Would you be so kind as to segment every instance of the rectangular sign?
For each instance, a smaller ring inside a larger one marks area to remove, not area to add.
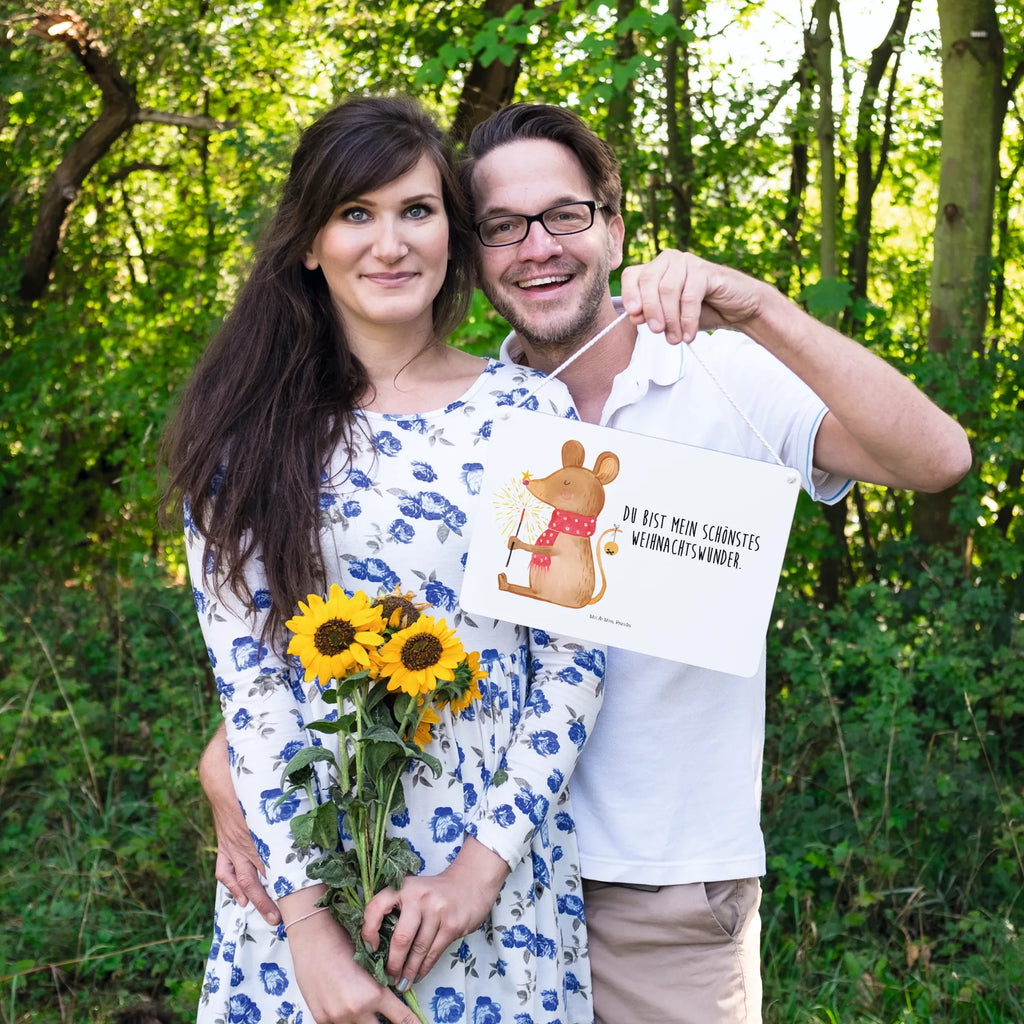
[[[742,676],[752,675],[757,669],[780,574],[799,488],[799,474],[790,468],[631,433],[517,409],[493,424],[461,598],[462,608],[470,614],[518,622],[552,632]]]

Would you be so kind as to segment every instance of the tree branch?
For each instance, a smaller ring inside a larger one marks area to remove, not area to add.
[[[123,78],[117,65],[101,42],[92,32],[88,24],[73,10],[62,8],[55,12],[44,12],[37,16],[29,33],[44,40],[62,42],[69,50],[103,94],[104,101],[117,105],[130,101],[133,105],[135,101],[134,87]]]
[[[50,42],[62,42],[101,92],[102,101],[99,116],[68,148],[49,180],[44,191],[23,269],[19,292],[21,299],[30,302],[41,298],[48,286],[60,249],[68,212],[89,172],[107,154],[118,139],[130,132],[135,123],[144,121],[198,128],[209,131],[224,130],[231,124],[206,117],[164,113],[138,107],[134,85],[124,78],[116,62],[83,18],[71,9],[63,8],[54,11],[41,13],[34,20],[28,34]]]
[[[100,115],[67,150],[45,188],[22,274],[19,292],[22,299],[32,301],[41,297],[48,285],[59,250],[68,211],[88,173],[121,135],[130,131],[137,108],[134,89],[121,75],[115,63],[92,33],[87,23],[71,10],[63,9],[56,12],[42,13],[35,20],[29,33],[45,40],[62,42],[85,70],[102,95]]]
[[[108,184],[117,183],[125,180],[133,174],[140,171],[148,171],[158,173],[169,171],[171,165],[146,161],[136,161],[120,166],[117,170],[106,176],[105,180]]]
[[[141,108],[136,112],[135,119],[137,123],[146,122],[194,128],[210,132],[229,130],[237,125],[238,121],[224,121],[201,115],[178,114],[145,108]]]

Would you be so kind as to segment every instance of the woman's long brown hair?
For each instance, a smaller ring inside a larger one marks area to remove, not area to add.
[[[252,271],[224,322],[200,360],[164,435],[163,454],[169,477],[162,508],[165,518],[184,506],[206,540],[204,563],[211,578],[245,602],[253,600],[244,575],[252,559],[260,558],[272,602],[263,640],[274,641],[302,598],[325,587],[324,561],[319,539],[319,486],[339,444],[350,457],[356,405],[369,389],[368,374],[350,349],[320,269],[309,271],[302,262],[318,232],[340,204],[397,180],[426,155],[439,169],[449,224],[451,256],[444,284],[434,302],[434,334],[439,343],[464,319],[471,296],[470,224],[447,139],[417,103],[402,97],[363,97],[339,104],[305,130],[297,147],[277,211],[260,242]]]

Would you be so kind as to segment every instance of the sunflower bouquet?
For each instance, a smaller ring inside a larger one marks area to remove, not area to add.
[[[386,887],[399,888],[407,875],[419,869],[420,861],[405,839],[387,835],[388,820],[405,809],[401,777],[413,762],[423,762],[438,776],[442,765],[428,750],[441,708],[447,706],[453,715],[462,714],[480,695],[478,681],[484,677],[477,652],[468,652],[444,620],[423,614],[425,608],[398,587],[371,600],[362,590],[349,597],[335,584],[326,601],[317,594],[298,604],[302,612],[285,624],[294,634],[287,651],[300,659],[307,683],[316,680],[325,703],[338,705],[337,717],[310,723],[306,727],[327,734],[341,734],[337,754],[319,743],[301,748],[283,768],[283,800],[298,792],[307,793],[311,809],[290,819],[293,838],[302,847],[316,846],[328,851],[307,866],[307,875],[326,884],[327,892],[318,900],[346,929],[354,942],[356,960],[382,984],[386,984],[385,963],[397,913],[393,911],[384,921],[377,951],[368,948],[360,937],[365,906],[373,895]],[[329,780],[328,800],[317,799],[313,765],[326,761]],[[403,995],[410,1007],[423,1018],[411,989]],[[340,849],[339,834],[351,836],[351,849]]]

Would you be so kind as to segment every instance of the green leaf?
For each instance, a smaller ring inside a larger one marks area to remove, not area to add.
[[[469,59],[471,55],[469,50],[465,45],[446,43],[441,46],[438,52],[438,56],[445,67],[449,69],[456,67]]]
[[[621,91],[626,89],[629,84],[634,80],[636,73],[631,61],[628,65],[619,65],[613,68],[612,73],[613,84],[617,90]]]
[[[388,811],[389,815],[401,815],[406,809],[406,802],[404,798],[404,788],[400,785],[395,788],[394,796]]]
[[[313,836],[316,820],[316,811],[312,810],[292,816],[289,822],[291,832],[296,845],[302,848],[308,848],[313,845]]]
[[[826,278],[805,287],[800,296],[812,316],[821,319],[832,319],[851,305],[852,286],[850,282],[836,278]]]
[[[375,723],[364,730],[360,741],[367,743],[375,743],[379,742],[403,745],[403,741],[401,737],[394,726],[384,723]]]
[[[307,746],[298,751],[287,763],[282,772],[282,785],[289,782],[292,788],[304,786],[311,776],[311,764],[318,762],[327,762],[337,768],[337,762],[332,752],[321,746]]]
[[[365,747],[363,757],[363,762],[365,773],[375,779],[381,780],[383,784],[382,788],[386,788],[388,780],[404,772],[408,757],[404,744],[376,742]],[[387,774],[387,780],[382,779]]]
[[[482,53],[479,59],[482,66],[487,67],[496,60],[505,65],[512,65],[516,56],[516,51],[515,47],[505,44],[498,44],[498,45],[486,48]]]
[[[362,670],[358,672],[352,673],[338,682],[338,700],[351,699],[366,682],[369,677],[368,670]]]
[[[435,778],[439,778],[442,772],[442,767],[441,763],[437,758],[423,750],[413,746],[409,746],[407,751],[413,759],[417,760],[427,765],[431,770]]]
[[[399,696],[390,692],[385,685],[375,685],[369,689],[363,701],[364,713],[371,713],[375,721],[379,720],[382,709],[390,715],[390,709],[393,702],[387,698]]]
[[[358,943],[353,957],[355,961],[377,980],[379,984],[387,986],[387,977],[385,968],[386,956],[386,951],[382,948],[375,953],[362,943]],[[357,928],[357,936],[360,928]]]
[[[351,731],[350,725],[343,716],[335,720],[318,720],[308,724],[306,728],[327,734],[334,734]]]
[[[444,83],[449,73],[449,68],[442,61],[435,57],[426,61],[416,70],[413,83],[416,90],[432,87],[436,88]]]
[[[325,849],[332,849],[338,844],[338,809],[331,801],[318,806],[315,811],[312,831],[313,843]]]
[[[317,859],[306,867],[308,878],[319,880],[328,886],[335,889],[356,888],[361,882],[358,864],[358,856],[355,850],[332,851]]]
[[[336,785],[331,787],[330,794],[332,801],[340,814],[346,814],[350,812],[355,797],[351,791],[343,789]]]
[[[378,869],[378,879],[384,885],[398,890],[406,877],[419,871],[421,863],[420,857],[414,852],[406,838],[390,837],[385,843]]]
[[[362,905],[356,906],[343,899],[332,899],[331,906],[331,913],[347,931],[357,951],[364,948],[364,943],[360,934],[362,926],[364,909]],[[368,962],[364,967],[373,974],[374,967]],[[365,951],[372,957],[372,951]]]

